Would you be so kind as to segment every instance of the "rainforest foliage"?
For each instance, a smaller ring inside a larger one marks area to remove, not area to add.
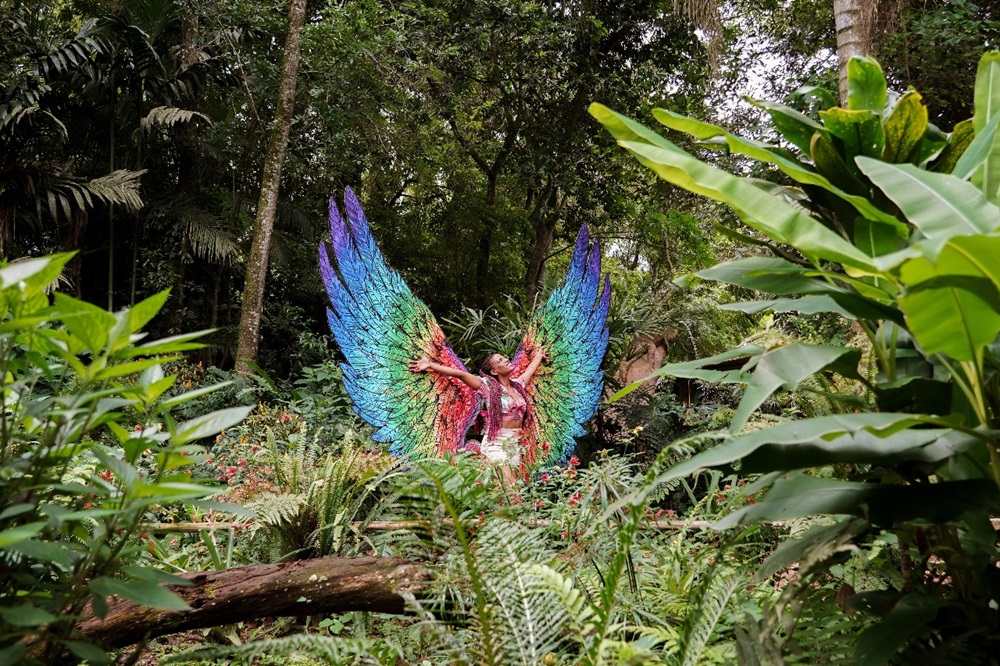
[[[846,104],[838,105],[833,2],[702,2],[309,2],[264,302],[260,353],[253,374],[231,371],[264,155],[274,116],[289,5],[267,0],[0,0],[0,652],[0,663],[480,663],[577,664],[992,663],[1000,630],[997,523],[1000,512],[1000,396],[1000,16],[990,2],[883,2],[869,31],[874,57],[850,61]],[[443,323],[458,354],[473,364],[489,351],[512,352],[532,307],[556,285],[582,223],[601,239],[614,294],[609,320],[608,393],[569,464],[533,471],[528,481],[508,489],[478,459],[393,460],[352,412],[328,330],[316,258],[329,200],[347,185],[359,192],[381,250]],[[434,582],[401,593],[409,615],[310,612],[304,595],[299,615],[223,624],[112,650],[86,629],[121,602],[185,612],[182,576],[313,557],[400,557],[428,568]]]

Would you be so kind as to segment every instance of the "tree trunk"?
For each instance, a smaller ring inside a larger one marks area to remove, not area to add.
[[[870,14],[874,11],[874,7],[868,6],[874,4],[876,0],[833,0],[833,4],[837,41],[837,47],[839,70],[839,92],[841,105],[847,107],[847,64],[850,58],[857,55],[868,55],[870,50]]]
[[[417,594],[431,577],[431,571],[422,565],[399,558],[322,558],[275,564],[257,565],[219,571],[190,573],[179,576],[191,582],[191,586],[166,586],[191,606],[190,610],[159,610],[123,600],[113,604],[105,618],[89,617],[77,625],[82,633],[113,648],[131,645],[145,639],[193,629],[217,626],[261,618],[361,611],[403,613],[406,609],[403,593]]]
[[[297,74],[301,50],[301,36],[305,18],[306,0],[291,0],[278,101],[272,130],[265,157],[260,194],[254,226],[251,252],[247,267],[241,315],[236,369],[240,372],[249,371],[249,363],[255,363],[257,359],[264,290],[269,258],[269,253],[284,158],[289,137],[294,105]]]

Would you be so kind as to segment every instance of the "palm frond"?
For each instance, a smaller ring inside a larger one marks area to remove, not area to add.
[[[140,193],[140,178],[146,171],[134,171],[119,169],[109,174],[92,180],[77,189],[82,195],[84,190],[109,204],[120,205],[130,212],[138,211],[144,205]]]
[[[45,119],[57,129],[61,139],[64,141],[68,140],[68,130],[61,120],[47,110],[41,108],[36,100],[32,101],[39,94],[30,94],[35,91],[25,91],[24,100],[19,100],[8,103],[0,104],[0,132],[11,135],[10,140],[14,139],[14,132],[22,122],[30,121],[37,117]]]
[[[196,111],[174,107],[164,106],[159,106],[150,110],[148,114],[141,120],[140,127],[143,132],[149,132],[155,128],[171,127],[178,123],[187,123],[197,118],[211,125],[211,119],[204,114]]]
[[[184,236],[194,256],[209,262],[226,264],[234,262],[239,254],[240,247],[233,233],[227,229],[224,221],[219,217],[206,212],[193,206],[188,206],[177,212],[183,221]]]

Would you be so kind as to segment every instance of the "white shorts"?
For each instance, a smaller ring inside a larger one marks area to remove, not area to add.
[[[492,464],[505,464],[513,466],[519,466],[521,461],[521,447],[520,440],[521,432],[517,429],[509,429],[501,428],[494,439],[484,439],[480,446],[480,453]]]

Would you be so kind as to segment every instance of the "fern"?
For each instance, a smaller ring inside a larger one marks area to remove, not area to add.
[[[302,510],[308,503],[308,495],[304,493],[276,493],[266,492],[247,504],[246,508],[250,509],[254,514],[255,520],[258,524],[279,527],[298,518]]]
[[[689,613],[685,628],[681,637],[678,659],[681,666],[695,666],[706,663],[705,654],[709,647],[710,639],[719,626],[724,613],[738,586],[746,582],[737,578],[728,578],[722,575],[707,575],[705,583],[693,607],[694,612]],[[731,661],[732,655],[727,654],[727,661]]]
[[[160,663],[167,664],[174,664],[221,659],[243,659],[250,662],[259,657],[290,656],[303,654],[323,659],[331,663],[341,663],[352,658],[359,660],[362,664],[383,664],[394,665],[404,656],[399,649],[384,642],[367,639],[300,634],[288,637],[252,642],[240,645],[201,647],[185,651],[168,656]]]

